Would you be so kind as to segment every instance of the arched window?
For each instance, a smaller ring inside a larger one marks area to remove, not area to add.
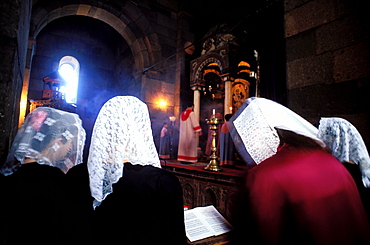
[[[67,103],[69,103],[76,104],[77,100],[77,96],[79,77],[79,70],[80,66],[78,60],[75,58],[71,56],[65,56],[60,60],[59,64],[59,68],[58,70],[60,74],[64,79],[66,82],[65,86],[62,86],[60,89],[61,92],[65,94],[65,98]]]

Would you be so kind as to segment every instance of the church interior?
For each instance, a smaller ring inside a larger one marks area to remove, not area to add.
[[[26,115],[37,107],[48,106],[79,114],[86,132],[85,159],[88,154],[89,144],[94,124],[102,104],[115,96],[132,94],[147,104],[152,124],[154,141],[159,145],[159,135],[163,123],[167,122],[173,130],[170,159],[161,161],[164,169],[174,172],[180,179],[184,193],[184,204],[191,207],[213,204],[228,219],[228,200],[233,194],[233,188],[245,170],[242,162],[236,168],[213,171],[203,170],[210,160],[207,154],[208,120],[217,112],[222,118],[226,114],[233,114],[248,97],[261,97],[273,100],[286,106],[316,126],[321,117],[342,117],[351,122],[360,132],[367,146],[370,146],[370,113],[369,106],[370,78],[370,49],[369,16],[362,0],[252,0],[239,1],[203,0],[67,0],[1,0],[0,37],[1,44],[0,92],[1,96],[0,117],[0,156],[3,164],[16,134]],[[179,116],[189,102],[195,103],[194,109],[203,132],[198,141],[199,163],[183,166],[176,161],[178,141]],[[61,68],[64,64],[73,71],[76,86],[66,90],[67,79],[61,75]]]

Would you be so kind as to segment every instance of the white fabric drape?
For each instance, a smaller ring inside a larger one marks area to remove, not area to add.
[[[332,151],[332,153],[336,158],[342,162],[352,162],[358,165],[361,171],[362,175],[362,181],[365,187],[370,187],[370,158],[365,144],[359,132],[351,123],[346,120],[341,118],[334,117],[332,118],[321,118],[319,126],[319,136],[326,144]]]
[[[145,103],[132,96],[118,96],[111,99],[104,104],[100,111],[94,126],[91,142],[88,160],[88,167],[90,179],[90,185],[91,193],[95,200],[93,205],[96,207],[105,199],[107,195],[113,192],[113,184],[117,182],[122,177],[124,169],[124,163],[129,162],[134,165],[151,165],[155,167],[161,168],[159,158],[154,144],[148,109]]]
[[[287,108],[273,101],[263,98],[251,98],[244,103],[249,103],[246,107],[242,107],[243,112],[239,112],[237,117],[232,119],[232,123],[240,137],[241,140],[244,145],[246,150],[255,163],[258,164],[277,153],[276,152],[280,142],[278,134],[275,128],[285,129],[310,138],[314,140],[323,147],[325,147],[325,143],[317,137],[318,129],[299,115]]]
[[[86,136],[85,130],[83,129],[81,120],[77,114],[71,113],[48,107],[39,107],[27,115],[22,127],[18,131],[9,153],[7,159],[0,172],[5,175],[11,175],[21,164],[25,164],[25,159],[30,158],[41,164],[57,167],[65,173],[74,166],[83,162],[83,152]]]

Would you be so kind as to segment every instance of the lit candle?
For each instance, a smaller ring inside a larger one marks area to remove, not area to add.
[[[213,111],[212,115],[215,115],[215,109],[213,109],[213,110],[212,113]]]
[[[231,105],[229,108],[229,113],[232,114],[232,109],[233,109]]]

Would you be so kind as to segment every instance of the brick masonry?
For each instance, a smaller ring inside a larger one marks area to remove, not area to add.
[[[364,3],[360,1],[338,0],[314,0],[310,1],[294,0],[285,0],[285,27],[287,70],[287,101],[289,107],[313,123],[317,123],[320,117],[338,116],[347,119],[356,126],[362,135],[367,145],[370,145],[369,116],[370,69],[369,30],[369,15],[365,13]]]

